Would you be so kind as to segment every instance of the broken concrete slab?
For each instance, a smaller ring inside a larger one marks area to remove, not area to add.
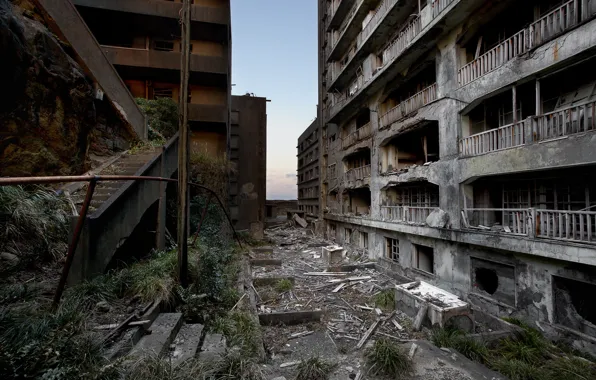
[[[250,265],[253,266],[281,266],[282,264],[282,260],[278,259],[251,259],[250,261]]]
[[[146,335],[140,339],[131,352],[131,356],[136,356],[141,355],[145,352],[150,352],[162,356],[168,351],[170,345],[173,341],[181,327],[183,322],[182,317],[182,313],[160,313],[150,327],[151,331],[151,335]]]
[[[200,342],[204,326],[200,324],[183,324],[174,341],[175,347],[174,351],[172,354],[172,365],[175,367],[181,364],[185,361],[195,357],[197,352],[199,349]]]
[[[299,225],[303,228],[306,228],[308,225],[307,221],[296,214],[295,213],[292,217],[293,220]]]
[[[269,246],[264,246],[260,247],[254,247],[250,249],[255,253],[269,254],[273,254],[273,247]]]
[[[435,228],[444,228],[448,225],[449,219],[449,214],[441,209],[436,209],[431,212],[429,216],[426,218],[426,222],[427,226]]]
[[[422,315],[423,321],[427,321],[432,326],[437,325],[441,327],[445,327],[448,320],[455,316],[463,315],[472,317],[470,306],[469,304],[459,299],[457,296],[423,281],[396,285],[395,301],[397,309],[402,311],[413,318],[417,317],[421,308],[427,303],[428,309],[426,313],[426,318]]]
[[[295,278],[293,277],[256,277],[253,279],[253,283],[255,287],[272,286],[276,285],[279,281],[285,280],[290,281],[293,285],[295,282]]]
[[[328,272],[351,272],[359,270],[370,269],[375,269],[376,265],[376,263],[372,262],[371,263],[357,264],[349,264],[343,265],[329,266],[327,269]]]
[[[293,325],[310,322],[316,322],[320,321],[323,316],[323,310],[312,310],[310,311],[303,311],[287,312],[273,313],[259,314],[259,320],[261,325]]]
[[[202,361],[217,361],[221,359],[225,354],[226,350],[226,341],[224,336],[220,334],[214,334],[208,333],[206,335],[198,357]]]
[[[324,262],[328,265],[334,265],[342,262],[346,255],[347,251],[343,247],[339,246],[327,246],[322,248],[322,257]]]

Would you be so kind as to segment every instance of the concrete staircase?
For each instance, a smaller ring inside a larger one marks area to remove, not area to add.
[[[160,313],[148,328],[150,334],[144,335],[132,348],[127,356],[133,359],[142,357],[146,355],[156,355],[170,361],[173,366],[177,366],[189,359],[196,358],[200,360],[209,361],[220,359],[225,354],[226,344],[225,338],[222,335],[216,334],[205,333],[203,324],[188,324],[184,322],[181,313]]]
[[[134,154],[126,153],[122,155],[115,161],[95,174],[98,175],[135,175],[141,168],[158,155],[161,150],[156,148]],[[125,185],[126,181],[100,181],[96,186],[90,206],[89,212],[91,213],[100,208],[100,206],[122,187]],[[78,211],[84,202],[86,192],[86,186],[72,193],[72,199]]]

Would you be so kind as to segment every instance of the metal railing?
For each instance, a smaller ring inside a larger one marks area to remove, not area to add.
[[[346,149],[353,145],[357,142],[365,139],[371,136],[372,132],[372,125],[370,122],[355,131],[351,133],[342,140],[342,149]]]
[[[419,16],[410,22],[410,23],[403,31],[399,33],[398,37],[384,50],[383,55],[383,63],[386,64],[398,57],[407,47],[418,34],[420,34],[422,28],[421,19]]]
[[[508,148],[519,146],[526,144],[526,138],[528,131],[529,124],[528,120],[524,120],[517,123],[511,124],[469,136],[460,140],[460,154],[463,156],[473,156]]]
[[[362,180],[371,176],[371,165],[367,165],[365,166],[351,169],[346,172],[346,176],[348,181],[351,181]]]
[[[381,116],[379,128],[383,128],[389,126],[394,122],[403,118],[415,111],[421,108],[427,104],[437,99],[437,84],[435,83],[402,102]]]
[[[596,113],[596,101],[586,103],[569,107],[542,115],[533,117],[534,129],[534,137],[536,141],[543,141],[560,137],[577,133],[585,132],[596,129],[596,123],[595,119]]]
[[[433,18],[435,18],[453,2],[453,0],[432,0],[432,5],[431,3],[432,9],[432,14]]]
[[[530,25],[528,29],[529,30],[530,46],[534,47],[540,45],[576,25],[579,23],[579,0],[572,0],[557,8]]]
[[[524,53],[529,49],[527,30],[525,29],[516,34],[512,37],[499,44],[490,50],[461,68],[458,73],[458,79],[460,86],[465,85],[494,70],[516,57]]]
[[[422,225],[426,225],[426,218],[438,207],[424,207],[402,206],[381,206],[381,216],[384,221],[398,222]]]
[[[537,237],[546,238],[589,242],[596,241],[596,212],[592,211],[572,211],[544,210],[536,209],[536,233]]]
[[[387,15],[390,9],[394,7],[399,0],[384,0],[378,7],[375,11],[375,13],[364,27],[360,33],[357,38],[357,46],[361,46],[369,37]]]

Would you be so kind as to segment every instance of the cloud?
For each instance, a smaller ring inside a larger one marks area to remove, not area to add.
[[[295,178],[296,176],[296,174],[294,173],[288,173],[290,174],[286,174],[286,178]]]
[[[289,175],[286,170],[269,169],[267,175],[267,199],[275,200],[276,199],[297,199],[297,193],[296,178],[295,174]]]

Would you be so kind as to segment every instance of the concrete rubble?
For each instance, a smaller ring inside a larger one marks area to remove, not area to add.
[[[281,259],[282,266],[252,267],[252,274],[256,293],[258,311],[262,316],[277,313],[282,315],[304,313],[305,319],[300,323],[285,324],[281,318],[262,325],[264,342],[272,360],[271,367],[274,376],[296,377],[296,363],[317,355],[338,365],[331,379],[354,378],[358,373],[365,374],[363,352],[377,339],[386,338],[403,345],[406,352],[411,352],[415,362],[418,358],[428,354],[426,346],[419,343],[412,349],[412,343],[428,339],[429,329],[424,324],[420,331],[415,331],[413,318],[394,304],[384,309],[379,305],[375,305],[375,296],[384,291],[396,292],[400,282],[376,270],[374,265],[360,249],[338,246],[315,236],[309,230],[298,227],[284,226],[264,231],[273,246],[273,254],[267,254],[268,259]],[[436,361],[416,363],[418,379],[459,379],[474,378],[470,373],[452,364],[440,364]],[[293,279],[292,288],[282,288],[266,278]],[[320,321],[308,317],[320,312]],[[445,377],[437,377],[436,373],[446,373]]]

